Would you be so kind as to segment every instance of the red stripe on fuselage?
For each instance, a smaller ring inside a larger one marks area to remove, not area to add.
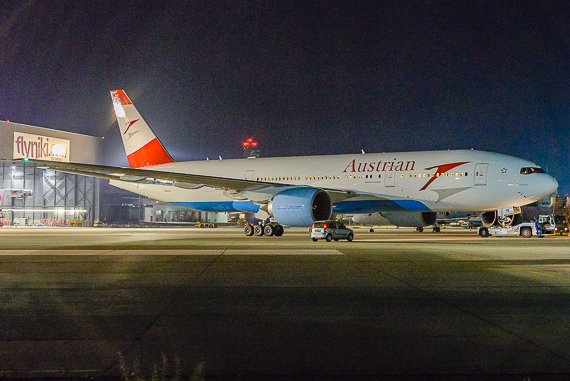
[[[435,166],[427,168],[424,169],[429,170],[436,168],[438,168],[437,169],[436,173],[432,174],[432,176],[430,179],[420,190],[421,191],[425,190],[426,188],[442,174],[458,166],[469,163],[470,162],[460,162],[456,163],[452,163]]]
[[[130,168],[136,168],[162,164],[175,162],[166,151],[159,141],[155,138],[147,144],[138,150],[127,156]]]

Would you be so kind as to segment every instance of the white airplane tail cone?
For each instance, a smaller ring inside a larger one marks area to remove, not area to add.
[[[136,168],[162,164],[174,162],[174,161],[162,145],[151,129],[142,117],[123,90],[116,90],[111,92],[113,104],[129,165],[132,168]]]

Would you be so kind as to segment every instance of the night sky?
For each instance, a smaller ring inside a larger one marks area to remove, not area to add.
[[[259,142],[263,156],[278,156],[372,152],[453,149],[480,149],[508,154],[535,161],[560,181],[560,192],[570,193],[569,153],[570,131],[570,6],[564,1],[439,1],[187,1],[18,1],[0,4],[0,119],[104,137],[108,164],[127,166],[108,91],[123,88],[174,158],[180,160],[241,157],[241,141],[251,136]]]

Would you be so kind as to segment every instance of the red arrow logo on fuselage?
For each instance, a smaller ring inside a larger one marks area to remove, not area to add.
[[[437,168],[437,170],[428,181],[420,190],[421,191],[425,190],[432,182],[436,180],[437,177],[442,174],[452,169],[461,165],[469,163],[470,162],[461,162],[457,163],[452,163],[435,166],[427,168],[424,169],[426,170],[430,170],[436,168]]]
[[[136,120],[131,121],[127,123],[127,127],[124,133],[125,134],[126,134],[129,128],[140,119],[136,119]]]

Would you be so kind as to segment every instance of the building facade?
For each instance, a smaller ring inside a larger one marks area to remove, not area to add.
[[[34,159],[100,164],[102,146],[101,138],[39,127],[7,122],[0,122],[0,207],[2,211],[0,222],[4,225],[57,225],[92,226],[100,217],[100,179],[64,173],[51,170],[45,170],[38,164],[23,161],[20,159],[26,157]]]

